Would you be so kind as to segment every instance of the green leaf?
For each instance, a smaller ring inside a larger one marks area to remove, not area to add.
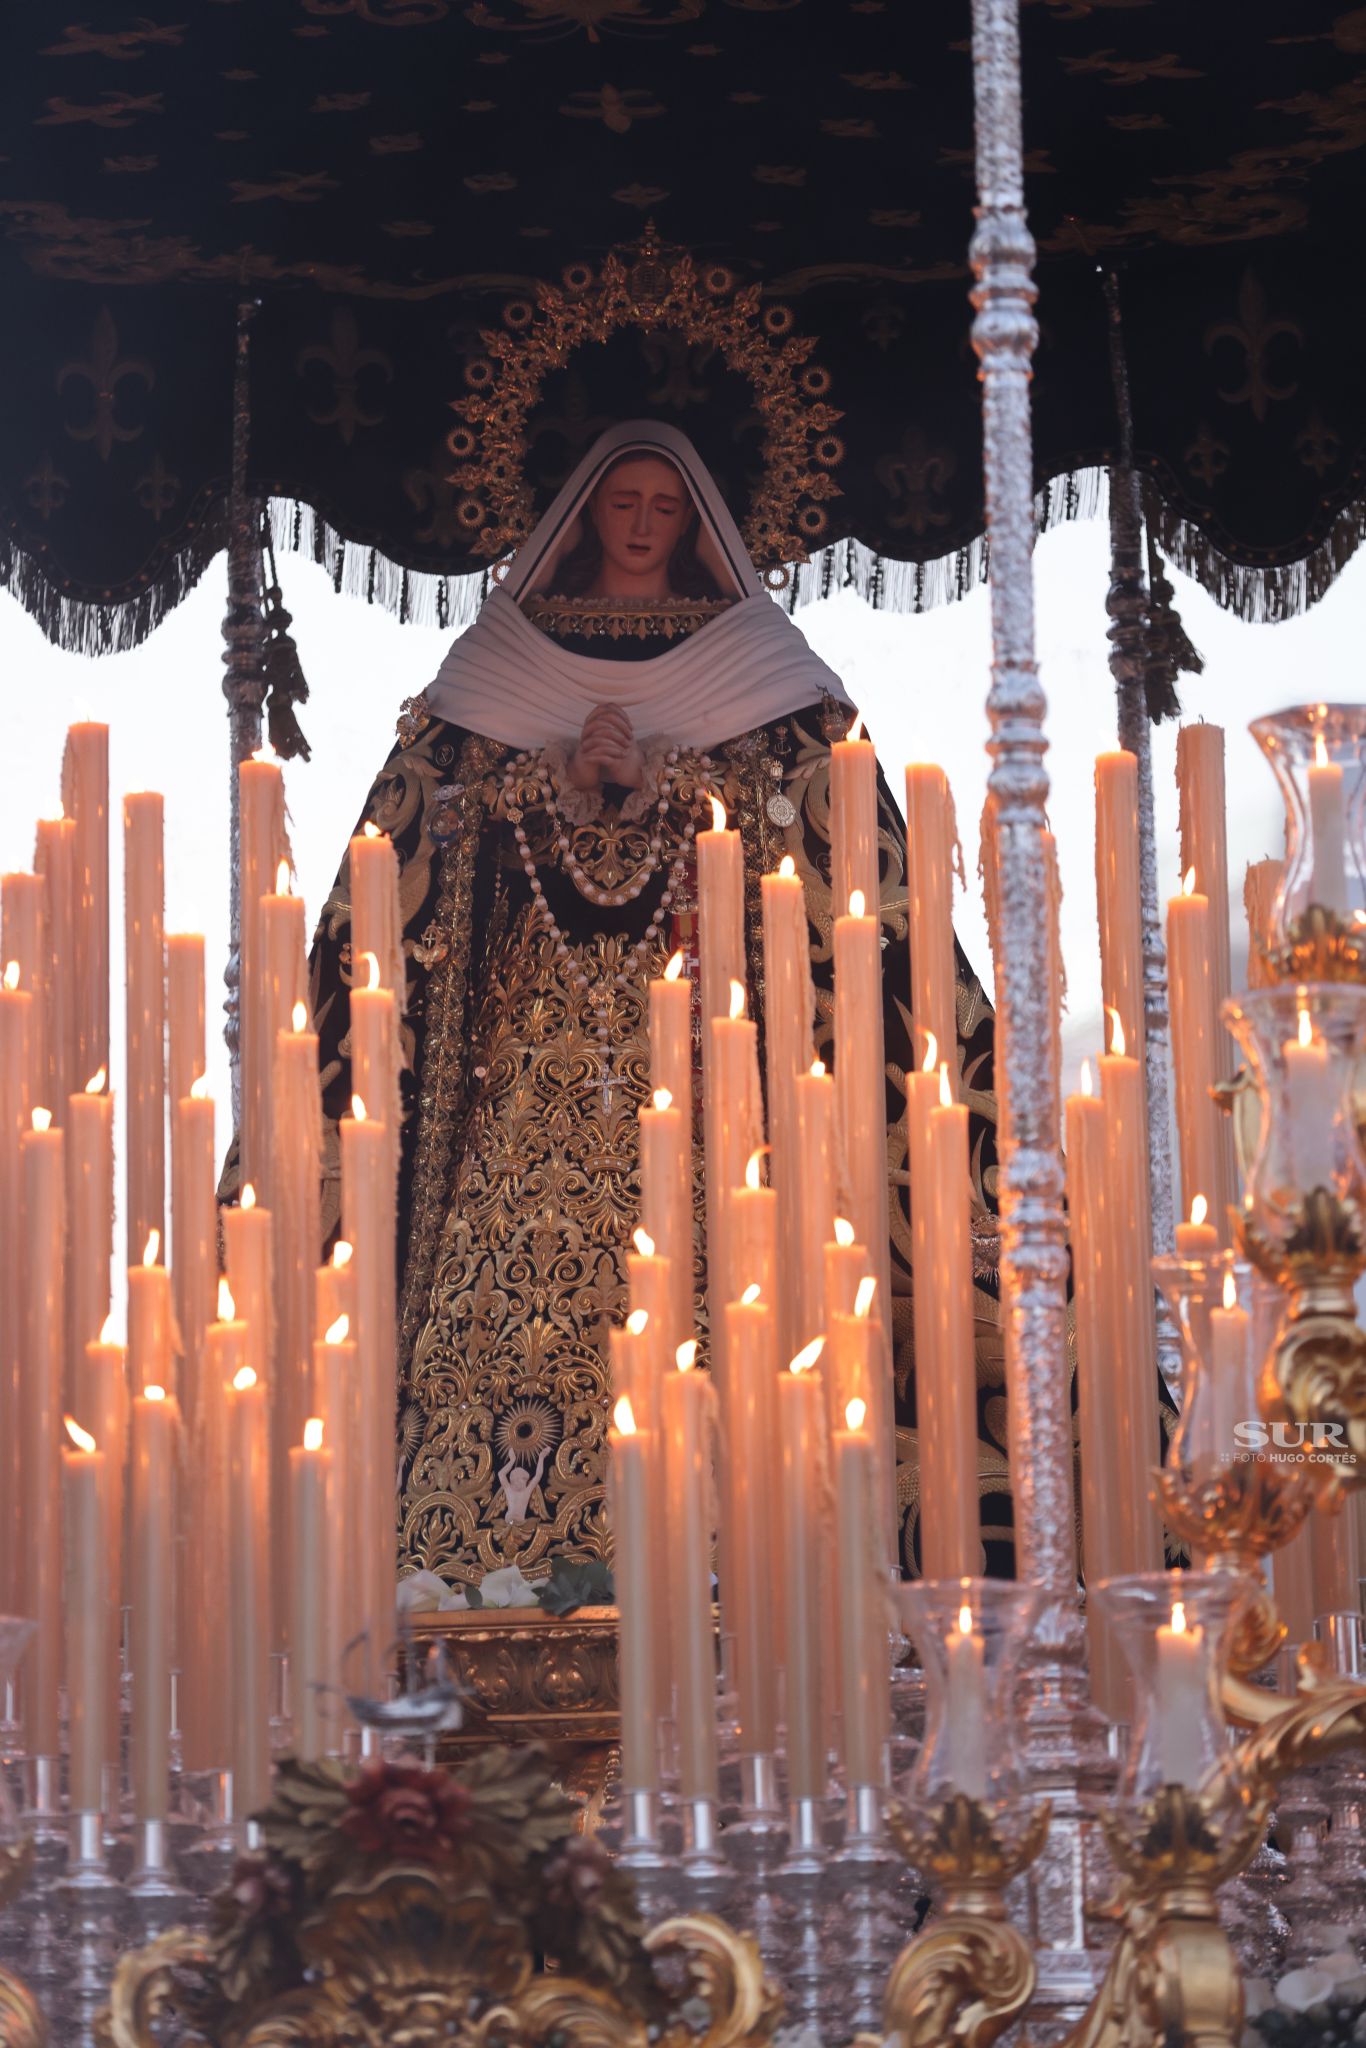
[[[576,1562],[561,1559],[556,1562],[549,1577],[540,1585],[540,1603],[544,1611],[559,1616],[567,1615],[582,1607],[613,1604],[614,1590],[612,1575],[606,1563],[598,1559]]]

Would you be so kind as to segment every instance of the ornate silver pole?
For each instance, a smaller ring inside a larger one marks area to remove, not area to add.
[[[1119,428],[1119,458],[1108,474],[1111,580],[1107,601],[1111,672],[1116,685],[1119,745],[1136,757],[1144,982],[1145,1064],[1153,1250],[1159,1257],[1173,1254],[1175,1246],[1171,1139],[1169,1022],[1166,955],[1158,897],[1151,734],[1147,697],[1148,594],[1143,577],[1140,490],[1133,464],[1133,422],[1116,275],[1107,271],[1104,284],[1109,330],[1111,370]],[[1159,1301],[1157,1324],[1159,1366],[1168,1389],[1179,1396],[1181,1376],[1180,1343],[1164,1302]]]
[[[995,814],[999,914],[996,931],[997,1076],[1008,1124],[1001,1173],[1001,1285],[1017,1556],[1020,1574],[1048,1594],[1021,1700],[1033,1782],[1052,1797],[1055,1818],[1048,1845],[1029,1879],[1030,1932],[1039,1953],[1039,2005],[1059,2017],[1082,2010],[1095,1977],[1086,1950],[1085,1873],[1088,1826],[1079,1786],[1100,1761],[1086,1694],[1083,1633],[1078,1606],[1066,1317],[1067,1258],[1059,1129],[1060,1083],[1050,1011],[1050,902],[1043,839],[1046,826],[1045,701],[1036,671],[1032,577],[1033,487],[1029,384],[1035,343],[1033,246],[1024,209],[1018,0],[972,0],[978,208],[971,248],[973,332],[983,390],[986,519],[990,548],[992,662],[989,794]]]
[[[229,709],[230,761],[230,915],[229,952],[224,977],[227,988],[225,1038],[230,1052],[234,1119],[240,1126],[240,941],[238,766],[262,745],[262,708],[265,688],[260,525],[261,505],[247,493],[250,423],[249,376],[249,328],[260,301],[245,300],[238,306],[233,391],[231,486],[228,513],[228,602],[223,627],[225,676],[223,686]]]

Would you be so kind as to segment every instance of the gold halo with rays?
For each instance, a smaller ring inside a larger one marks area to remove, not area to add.
[[[522,1396],[512,1402],[498,1417],[494,1426],[494,1447],[501,1460],[513,1459],[533,1467],[544,1451],[548,1455],[557,1447],[563,1432],[560,1415],[548,1402],[536,1396]]]

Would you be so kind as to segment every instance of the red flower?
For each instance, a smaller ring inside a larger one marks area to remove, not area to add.
[[[451,1857],[468,1830],[471,1800],[467,1788],[442,1773],[407,1764],[383,1763],[367,1767],[361,1777],[347,1789],[348,1810],[340,1825],[365,1854],[381,1858],[441,1862]]]

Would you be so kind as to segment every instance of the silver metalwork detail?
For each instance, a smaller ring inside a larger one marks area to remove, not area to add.
[[[1019,1574],[1053,1596],[1040,1625],[1039,1668],[1080,1662],[1081,1626],[1077,1608],[1070,1407],[1067,1380],[1066,1290],[1067,1262],[1062,1163],[1058,1139],[1060,1082],[1050,1012],[1050,901],[1043,848],[1048,790],[1043,724],[1046,706],[1036,669],[1031,555],[1034,535],[1029,383],[1035,342],[1033,244],[1024,216],[1018,0],[973,0],[978,210],[972,245],[973,344],[981,364],[992,640],[988,787],[997,822],[999,920],[996,935],[997,1072],[1009,1130],[1001,1171],[1002,1250],[1000,1266]]]

